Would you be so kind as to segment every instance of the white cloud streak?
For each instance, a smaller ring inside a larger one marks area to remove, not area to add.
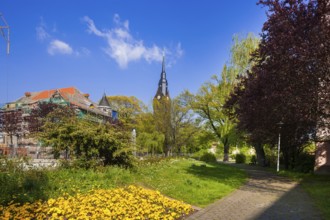
[[[70,45],[62,41],[56,39],[54,40],[53,40],[49,43],[48,50],[47,50],[50,55],[61,54],[66,54],[68,55],[73,54],[73,50]]]
[[[70,44],[54,37],[47,31],[47,26],[42,17],[41,17],[39,25],[36,28],[36,36],[39,41],[45,42],[48,44],[47,49],[48,54],[53,56],[54,55],[74,55],[78,56],[83,55],[89,55],[90,51],[86,48],[83,47],[79,50],[74,50]],[[57,29],[55,24],[52,30],[53,34],[57,32]]]
[[[37,38],[42,41],[43,40],[44,40],[49,37],[49,35],[42,26],[38,26],[37,28],[36,26]]]
[[[86,22],[88,29],[86,30],[90,33],[102,38],[107,42],[107,46],[103,49],[106,54],[110,57],[116,61],[120,68],[126,68],[130,62],[139,60],[143,59],[150,63],[154,61],[158,62],[162,61],[162,55],[164,50],[167,55],[169,50],[165,48],[161,49],[158,45],[153,45],[150,47],[145,46],[143,41],[134,38],[131,34],[129,28],[129,21],[127,20],[122,22],[118,14],[115,14],[113,20],[115,27],[109,30],[101,30],[97,28],[93,20],[87,16],[83,17],[83,21]],[[180,56],[182,56],[183,52],[179,43],[179,50]]]
[[[47,33],[46,28],[47,28],[45,23],[44,22],[42,16],[40,19],[40,24],[36,27],[36,31],[37,39],[41,41],[42,41],[50,37],[51,36]]]

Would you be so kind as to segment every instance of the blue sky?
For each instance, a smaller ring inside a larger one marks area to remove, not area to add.
[[[232,37],[236,33],[245,36],[249,31],[258,35],[266,18],[265,9],[257,5],[255,0],[153,0],[55,0],[1,0],[0,11],[10,26],[11,54],[6,56],[6,45],[4,39],[0,39],[0,104],[16,100],[28,91],[37,91],[74,86],[84,93],[89,93],[92,101],[98,101],[104,92],[108,95],[118,95],[135,96],[144,102],[150,105],[157,88],[158,81],[160,76],[162,53],[166,55],[166,69],[171,97],[175,97],[186,88],[195,94],[203,82],[210,80],[212,74],[219,74],[223,65],[229,60]]]

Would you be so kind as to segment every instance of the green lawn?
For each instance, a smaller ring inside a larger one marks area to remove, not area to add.
[[[157,189],[162,193],[173,198],[178,199],[190,204],[201,207],[204,207],[218,199],[223,197],[239,187],[239,186],[245,182],[246,178],[246,173],[235,168],[220,164],[207,164],[189,159],[184,159],[182,160],[173,160],[159,163],[159,164],[145,167],[140,169],[137,176],[138,184],[141,184],[149,188]]]
[[[168,159],[153,163],[143,162],[131,171],[116,167],[107,167],[96,170],[68,169],[62,169],[51,171],[31,171],[27,174],[2,172],[0,174],[0,182],[3,187],[0,190],[0,201],[2,204],[11,200],[23,202],[39,199],[55,198],[65,193],[74,194],[79,192],[83,193],[96,188],[101,188],[105,189],[118,187],[131,184],[138,185],[157,190],[168,196],[196,206],[203,207],[228,194],[245,182],[246,178],[246,173],[235,168],[220,164],[207,164],[191,159]]]
[[[322,211],[326,219],[330,219],[330,176],[322,176],[310,175],[306,177],[301,182],[303,187],[309,194],[313,199],[318,208]]]
[[[285,176],[300,182],[305,191],[310,195],[316,205],[323,214],[325,218],[330,220],[330,176],[324,175],[304,174],[285,171],[281,171],[279,175]]]

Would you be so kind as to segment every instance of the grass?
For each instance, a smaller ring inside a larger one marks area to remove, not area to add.
[[[92,189],[108,189],[126,186],[132,184],[154,189],[159,191],[167,196],[177,199],[196,206],[203,207],[228,194],[245,182],[246,178],[246,173],[235,168],[220,164],[208,164],[191,159],[172,159],[168,160],[164,160],[154,163],[149,163],[145,162],[139,165],[133,170],[127,170],[116,167],[107,167],[94,170],[70,169],[62,169],[51,171],[32,171],[28,174],[25,172],[18,173],[16,176],[12,173],[0,172],[1,189],[0,200],[2,204],[12,200],[23,203],[27,201],[33,201],[40,199],[56,198],[66,193],[73,195],[77,193],[86,193]],[[31,180],[25,181],[31,177],[36,177]],[[41,174],[42,180],[37,179]],[[10,181],[7,180],[10,175]]]
[[[211,164],[207,164],[189,159],[185,159],[181,160],[174,160],[167,162],[163,162],[151,166],[147,166],[139,170],[138,175],[138,182],[149,188],[157,189],[162,193],[173,198],[178,199],[190,204],[201,207],[204,207],[218,199],[224,197],[244,183],[246,179],[246,174],[238,169],[224,165],[215,163]]]
[[[318,209],[322,212],[325,219],[330,219],[330,205],[329,207],[330,201],[330,176],[324,175],[305,174],[287,171],[280,171],[280,175],[283,176],[287,177],[300,182],[303,188],[310,196],[313,200]]]

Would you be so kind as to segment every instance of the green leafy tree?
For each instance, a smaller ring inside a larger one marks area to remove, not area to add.
[[[156,131],[154,131],[149,133],[145,132],[140,133],[137,137],[137,144],[139,148],[139,152],[154,155],[159,153],[163,153],[164,135]]]
[[[193,104],[193,108],[197,112],[217,138],[224,146],[224,161],[228,161],[229,157],[229,147],[230,145],[238,142],[241,137],[240,133],[236,130],[236,119],[229,116],[228,114],[228,110],[224,108],[226,101],[230,95],[238,81],[238,76],[246,74],[246,71],[250,69],[252,65],[250,57],[252,52],[257,48],[259,40],[252,34],[249,34],[245,39],[241,39],[236,35],[233,39],[233,45],[231,51],[231,59],[229,63],[223,67],[220,80],[218,76],[213,76],[211,82],[204,83],[195,97]]]
[[[153,102],[153,108],[154,112],[153,113],[155,125],[155,130],[160,133],[164,135],[164,138],[163,151],[165,154],[165,156],[169,156],[170,151],[172,146],[170,145],[172,144],[171,135],[172,126],[171,125],[171,101],[168,97],[164,96],[159,99],[154,99]]]
[[[229,150],[230,138],[234,136],[230,133],[232,132],[235,125],[231,119],[225,114],[223,107],[226,97],[229,95],[230,91],[228,86],[224,84],[219,84],[216,80],[216,83],[211,82],[203,84],[198,93],[195,97],[195,99],[193,103],[193,107],[196,112],[204,121],[209,129],[213,131],[214,134],[221,143],[223,143],[224,149],[224,161],[228,161],[229,157]]]
[[[138,114],[136,118],[136,129],[138,133],[141,132],[151,133],[155,131],[155,124],[154,117],[152,112],[143,112],[139,114]]]
[[[161,108],[161,110],[155,113],[147,112],[143,112],[137,115],[136,120],[137,142],[139,152],[152,153],[150,154],[159,153],[165,153],[164,142],[165,144],[165,132],[169,131],[168,136],[169,143],[171,146],[171,152],[177,153],[194,152],[198,147],[198,133],[200,132],[199,125],[199,121],[196,116],[191,107],[191,103],[193,96],[189,91],[185,91],[177,97],[173,99],[168,107],[170,107],[170,112],[165,112],[161,105],[161,102],[157,101],[156,108]],[[167,129],[164,125],[168,126]]]
[[[142,101],[133,96],[107,96],[107,98],[112,108],[118,111],[120,120],[122,122],[128,126],[132,126],[130,127],[133,128],[135,123],[136,123],[136,119],[137,115],[138,115],[146,110],[146,107]]]
[[[95,158],[102,159],[105,165],[115,164],[119,165],[130,166],[131,145],[131,137],[128,129],[122,125],[118,125],[97,123],[92,120],[88,120],[88,116],[83,119],[78,119],[72,109],[63,107],[64,108],[57,108],[46,116],[45,122],[38,134],[39,139],[43,142],[45,146],[52,146],[55,157],[59,157],[61,152],[70,152],[72,158],[85,158],[87,161]]]
[[[57,158],[60,156],[60,151],[66,151],[66,152],[74,150],[73,140],[71,134],[75,130],[75,126],[77,122],[77,118],[75,116],[74,110],[68,107],[60,107],[53,109],[53,111],[48,113],[44,120],[43,119],[43,124],[40,129],[38,133],[36,133],[36,137],[46,146],[53,146],[54,157]]]
[[[192,109],[191,104],[193,99],[193,95],[188,91],[186,90],[178,96],[172,100],[171,111],[171,137],[173,148],[172,150],[178,153],[188,152],[192,151],[188,148],[196,148],[197,141],[195,137],[200,131],[199,125],[200,121],[196,116]]]
[[[137,115],[136,120],[136,125],[135,127],[137,135],[136,141],[137,143],[137,153],[144,154],[150,154],[149,153],[153,155],[156,154],[163,153],[164,136],[161,132],[156,131],[155,120],[153,113],[146,111],[148,112],[143,112]]]

